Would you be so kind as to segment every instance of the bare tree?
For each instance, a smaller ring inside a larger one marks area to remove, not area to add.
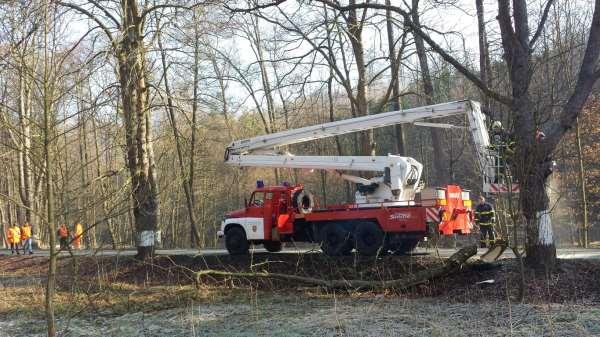
[[[435,171],[433,184],[442,185],[447,184],[450,180],[449,169],[445,166],[450,160],[446,154],[442,139],[444,134],[440,129],[434,128],[430,128],[430,133],[433,147],[434,159],[433,163]],[[427,55],[423,38],[418,34],[414,34],[416,50],[419,62],[421,72],[421,80],[423,88],[424,98],[426,105],[432,105],[435,101],[435,96],[432,78],[431,77]],[[412,20],[415,25],[420,27],[419,0],[412,0]]]
[[[131,194],[133,202],[133,213],[137,238],[138,257],[143,259],[152,256],[154,249],[155,233],[157,228],[159,207],[158,203],[157,174],[154,159],[151,134],[148,83],[148,73],[145,40],[146,25],[153,12],[166,8],[190,8],[184,5],[174,4],[162,4],[141,8],[136,0],[121,0],[118,8],[107,8],[95,2],[91,2],[90,9],[69,2],[59,2],[60,5],[73,9],[94,21],[103,31],[109,41],[110,47],[118,65],[118,71],[127,150],[127,164],[131,178]],[[92,10],[100,11],[102,15],[93,13]],[[118,38],[114,37],[115,31],[119,34]]]

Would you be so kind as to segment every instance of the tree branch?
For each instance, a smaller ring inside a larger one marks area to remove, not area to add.
[[[110,19],[115,23],[116,27],[120,30],[121,26],[120,27],[120,23],[104,6],[100,5],[97,1],[93,0],[88,0],[89,2],[99,9]]]
[[[488,96],[505,105],[511,105],[512,99],[488,88],[486,84],[482,82],[479,76],[469,70],[456,59],[448,53],[417,25],[415,25],[411,18],[410,13],[397,6],[387,6],[383,4],[371,3],[363,3],[345,6],[341,5],[335,0],[315,0],[341,12],[359,9],[365,9],[369,8],[374,9],[384,10],[388,9],[401,15],[404,19],[405,24],[411,28],[415,33],[422,37],[425,42],[438,54],[447,62],[449,63],[458,71]],[[231,8],[226,6],[229,10],[236,12],[247,13],[258,9],[262,9],[277,6],[287,0],[276,0],[276,1],[248,8]]]
[[[515,36],[518,42],[518,46],[520,46],[524,52],[526,50],[528,55],[530,53],[529,46],[529,31],[528,16],[526,0],[513,0],[513,12],[514,24]]]
[[[386,280],[351,280],[339,279],[329,280],[303,276],[289,274],[275,273],[271,273],[267,271],[257,272],[233,272],[214,270],[202,270],[195,273],[196,286],[200,285],[202,277],[207,276],[262,279],[276,279],[322,287],[330,289],[374,290],[390,289],[401,290],[425,283],[432,279],[442,277],[458,271],[470,257],[474,256],[477,252],[476,246],[469,246],[459,250],[447,259],[443,267],[423,270],[400,279]]]
[[[478,75],[475,74],[469,70],[456,59],[447,52],[438,44],[425,32],[417,25],[412,21],[410,13],[397,6],[387,6],[382,4],[372,3],[364,3],[346,6],[339,5],[339,3],[328,0],[316,0],[340,11],[346,11],[359,8],[368,8],[384,10],[388,9],[401,15],[404,19],[405,24],[411,28],[415,33],[422,37],[425,42],[438,54],[447,62],[449,63],[458,71],[487,95],[501,103],[508,105],[512,104],[512,99],[488,88],[486,84],[482,82]]]
[[[514,48],[515,34],[512,25],[510,12],[509,5],[509,0],[498,0],[498,14],[497,19],[500,27],[502,44],[504,52],[505,53],[504,58],[507,63],[508,68],[511,69],[512,68],[514,53]]]
[[[600,78],[600,69],[598,69],[600,61],[600,0],[595,0],[595,6],[588,40],[584,56],[581,65],[576,84],[572,94],[564,107],[558,120],[546,134],[547,151],[550,151],[554,149],[562,137],[575,123],[577,117],[582,108],[593,89],[594,85]]]
[[[287,1],[288,0],[276,0],[276,1],[264,4],[264,5],[257,5],[253,7],[247,8],[233,8],[226,4],[222,5],[231,12],[238,13],[248,13],[254,11],[263,9],[275,6],[277,6]]]
[[[66,7],[73,9],[77,11],[86,16],[98,24],[99,27],[104,31],[108,38],[111,44],[114,48],[116,46],[116,42],[113,37],[113,36],[107,26],[102,23],[97,17],[87,10],[77,5],[60,1],[56,1],[57,4]]]
[[[535,33],[530,42],[529,45],[530,50],[533,50],[533,48],[537,40],[540,36],[549,15],[549,11],[551,6],[554,2],[554,0],[548,0],[545,7],[541,18]]]

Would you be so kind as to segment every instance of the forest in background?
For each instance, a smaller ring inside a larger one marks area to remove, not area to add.
[[[371,9],[342,12],[321,2],[300,2],[262,9],[251,13],[236,13],[234,8],[252,7],[255,3],[242,1],[229,3],[176,1],[165,4],[125,1],[0,2],[0,16],[4,24],[0,33],[0,116],[1,130],[0,223],[33,222],[41,244],[47,247],[56,224],[81,221],[88,229],[85,240],[90,247],[123,247],[136,245],[136,192],[157,196],[140,201],[149,214],[155,214],[164,247],[217,247],[216,231],[225,212],[240,207],[258,178],[270,183],[302,182],[318,196],[320,204],[331,204],[350,199],[352,187],[327,172],[280,171],[230,168],[223,164],[223,151],[229,142],[246,137],[361,115],[465,98],[483,101],[489,119],[501,120],[510,131],[515,127],[508,108],[482,95],[480,90],[430,48],[395,14]],[[475,166],[467,132],[431,129],[407,125],[290,147],[292,153],[328,154],[403,153],[424,163],[427,185],[457,183],[480,194],[481,178]],[[493,1],[420,1],[412,0],[412,18],[434,36],[435,40],[500,94],[510,90]],[[574,86],[586,43],[593,7],[589,1],[532,2],[532,23],[547,18],[538,38],[530,87],[536,107],[558,107],[565,102],[564,94]],[[590,240],[600,240],[600,171],[597,159],[599,98],[590,97],[579,119],[579,136],[572,129],[554,152],[558,169],[552,189],[559,195],[553,208],[558,244],[577,244],[583,220],[582,174],[586,185]],[[438,13],[462,13],[472,27],[483,24],[484,33],[463,35],[440,17]],[[482,21],[477,18],[476,4],[481,4]],[[132,193],[132,186],[143,186]]]

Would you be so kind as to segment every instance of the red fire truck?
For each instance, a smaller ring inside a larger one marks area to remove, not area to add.
[[[480,166],[487,181],[494,181],[494,169],[487,169],[494,163],[488,152],[489,141],[486,127],[478,103],[470,101],[459,101],[360,117],[280,132],[232,142],[225,152],[225,162],[231,165],[250,167],[321,169],[339,174],[341,178],[356,184],[355,202],[320,208],[311,193],[305,190],[303,185],[264,186],[260,181],[244,208],[227,214],[217,235],[225,238],[225,244],[230,254],[246,254],[252,244],[262,244],[269,252],[281,251],[282,243],[288,241],[321,243],[321,249],[328,255],[347,255],[354,249],[361,255],[373,255],[381,253],[405,253],[411,251],[424,236],[436,232],[442,235],[463,234],[470,233],[473,219],[469,192],[456,185],[449,185],[442,188],[422,188],[421,183],[422,164],[412,158],[393,155],[381,156],[298,156],[278,151],[278,147],[301,142],[401,123],[411,123],[419,125],[449,128],[455,127],[447,124],[419,122],[424,119],[461,114],[467,114]],[[382,175],[367,179],[347,173],[352,172],[378,172]]]

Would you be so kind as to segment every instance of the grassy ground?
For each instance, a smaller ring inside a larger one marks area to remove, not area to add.
[[[191,271],[207,268],[233,270],[268,270],[314,277],[367,279],[396,278],[421,269],[438,266],[442,260],[429,256],[405,257],[386,257],[382,259],[330,258],[317,254],[287,256],[283,254],[261,254],[245,259],[224,257],[206,258],[178,257],[158,259],[151,264],[142,264],[130,259],[102,258],[60,259],[58,292],[56,299],[58,325],[64,336],[491,336],[600,336],[600,265],[591,261],[562,261],[558,272],[548,277],[528,272],[525,303],[515,303],[517,272],[514,261],[503,261],[494,267],[468,267],[459,274],[402,292],[392,290],[378,293],[349,291],[331,292],[288,282],[220,279],[205,279],[201,285],[195,287],[190,276]],[[0,256],[0,336],[44,336],[43,306],[44,274],[47,262],[44,258]],[[495,280],[492,284],[475,284],[483,280]]]

